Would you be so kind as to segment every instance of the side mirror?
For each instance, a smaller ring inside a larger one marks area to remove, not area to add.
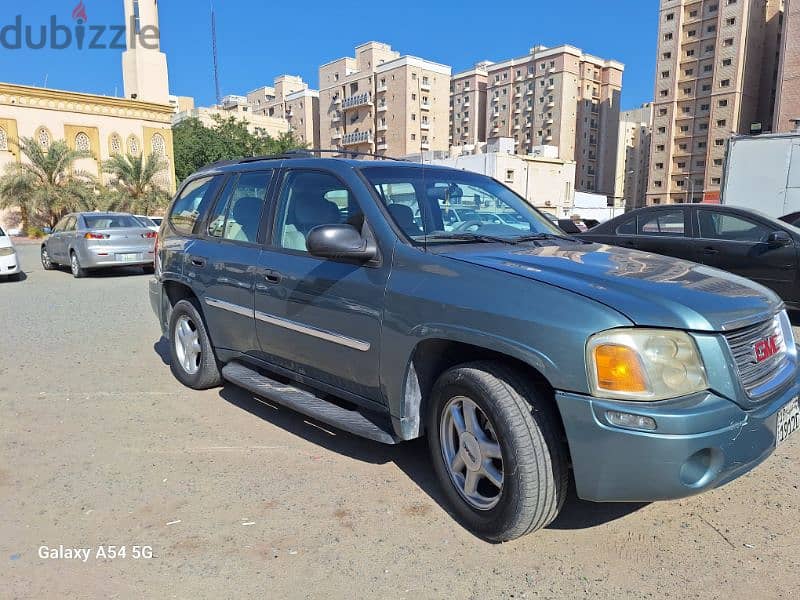
[[[780,231],[775,231],[769,234],[767,238],[767,242],[770,246],[777,247],[791,245],[792,243],[792,238],[786,231],[778,230]]]
[[[349,259],[367,262],[377,256],[377,248],[362,237],[358,230],[349,224],[332,224],[314,227],[307,235],[306,244],[309,253],[320,258],[337,259]]]

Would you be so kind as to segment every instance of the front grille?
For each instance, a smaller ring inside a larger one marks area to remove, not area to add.
[[[754,392],[777,377],[789,359],[787,354],[780,318],[777,314],[773,319],[753,326],[727,333],[725,337],[736,363],[740,380],[745,390],[749,396],[753,397]],[[776,335],[776,352],[761,362],[757,361],[755,345],[759,342]]]

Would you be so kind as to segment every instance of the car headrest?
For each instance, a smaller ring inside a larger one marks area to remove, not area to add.
[[[334,203],[325,199],[324,197],[306,197],[304,198],[298,198],[294,205],[294,218],[297,223],[303,225],[337,224],[341,222],[341,217],[338,206]]]
[[[401,228],[414,223],[414,216],[411,208],[402,204],[393,203],[387,206],[387,210]]]

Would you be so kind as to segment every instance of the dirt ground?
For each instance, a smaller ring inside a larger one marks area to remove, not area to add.
[[[44,272],[38,264],[35,245],[21,248],[26,281],[0,284],[0,594],[2,598],[229,598],[246,597],[291,598],[729,598],[765,599],[797,597],[800,580],[800,435],[793,437],[757,470],[721,489],[687,500],[646,505],[596,505],[570,497],[560,518],[547,529],[509,544],[489,545],[464,530],[443,507],[423,442],[387,447],[331,431],[229,385],[216,391],[194,392],[179,386],[164,361],[165,349],[147,299],[147,278],[134,271],[76,281],[67,272]],[[40,558],[42,548],[89,549],[88,559]],[[125,557],[110,558],[110,546],[126,546]]]

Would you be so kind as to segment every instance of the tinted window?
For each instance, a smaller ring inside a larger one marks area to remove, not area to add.
[[[68,232],[76,230],[77,220],[75,216],[70,216],[67,220],[64,227],[64,231]]]
[[[617,227],[616,232],[619,235],[635,235],[637,232],[637,220],[634,216],[634,218],[626,221]]]
[[[64,231],[67,222],[69,218],[70,217],[66,216],[59,221],[53,229],[53,233],[56,233]]]
[[[236,178],[231,178],[215,207],[209,220],[208,235],[236,241],[255,243],[257,239],[263,205],[271,175],[271,171],[245,173]]]
[[[756,242],[765,241],[771,232],[768,227],[739,216],[706,210],[699,210],[698,217],[701,237],[709,239],[715,239],[735,241]]]
[[[137,218],[127,215],[84,215],[83,219],[88,229],[133,228],[140,228],[144,226]]]
[[[306,237],[310,230],[320,225],[348,223],[360,230],[363,224],[363,214],[347,188],[335,177],[328,173],[305,171],[292,171],[286,174],[280,193],[275,242],[278,247],[306,252]]]
[[[174,203],[169,219],[175,230],[183,234],[191,234],[197,221],[215,195],[217,178],[211,177],[195,179],[186,185],[180,196]]]
[[[685,236],[684,214],[683,210],[679,210],[659,211],[645,215],[640,215],[639,220],[639,234],[649,236]]]

